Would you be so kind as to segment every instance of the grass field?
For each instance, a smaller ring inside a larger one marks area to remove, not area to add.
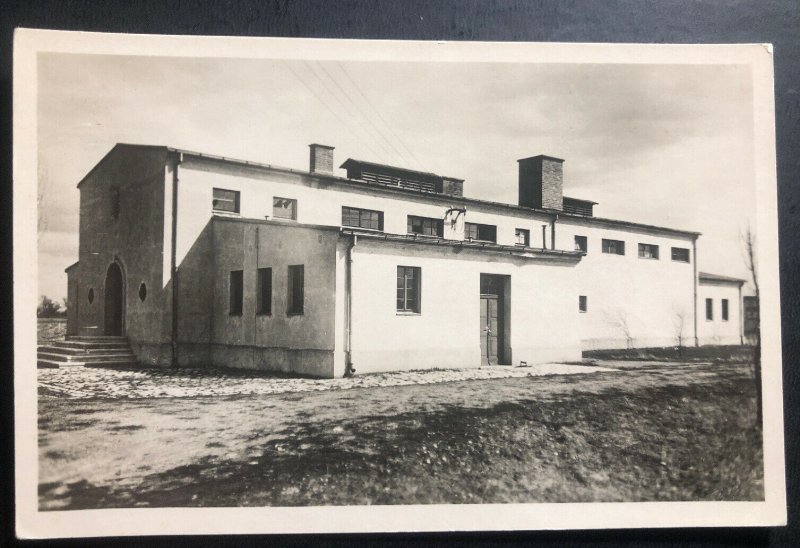
[[[612,360],[622,360],[688,362],[736,363],[740,364],[749,363],[753,358],[753,347],[745,345],[729,346],[671,347],[601,350],[583,351],[583,357],[589,359]]]
[[[754,422],[754,385],[745,364],[644,364],[627,370],[581,375],[516,378],[266,396],[250,396],[124,400],[40,400],[40,506],[43,510],[150,506],[271,506],[368,504],[623,501],[763,500],[762,430]]]

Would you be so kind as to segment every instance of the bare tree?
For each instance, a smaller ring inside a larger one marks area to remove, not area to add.
[[[758,280],[755,237],[752,232],[749,224],[746,231],[742,236],[745,254],[745,262],[750,274],[756,299],[756,303],[760,308],[760,290]],[[757,418],[758,424],[761,424],[762,418],[762,397],[761,374],[761,348],[760,325],[760,314],[755,330],[753,356],[751,364],[755,384],[756,392]]]
[[[618,309],[612,314],[608,314],[606,317],[606,322],[620,331],[623,335],[626,341],[626,349],[632,349],[634,339],[632,335],[627,313],[623,309]]]
[[[686,325],[689,319],[689,316],[685,309],[686,308],[675,306],[673,308],[673,324],[675,331],[675,338],[678,348],[680,358],[683,359],[683,349],[685,341],[685,336],[684,334]]]

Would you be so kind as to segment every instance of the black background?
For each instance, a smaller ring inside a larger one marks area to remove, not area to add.
[[[0,2],[1,134],[3,170],[0,176],[4,200],[0,201],[0,230],[5,248],[0,297],[4,359],[0,364],[0,400],[3,429],[0,472],[0,546],[20,544],[26,546],[217,546],[266,545],[495,546],[521,545],[546,546],[800,546],[798,519],[798,342],[798,275],[800,259],[796,236],[800,229],[800,1],[686,0],[604,0],[410,1],[354,0],[262,1],[158,0],[120,1],[64,0]],[[153,537],[129,539],[89,539],[23,542],[14,538],[13,457],[12,301],[11,196],[11,85],[13,28],[18,27],[131,33],[437,40],[678,43],[774,43],[775,82],[782,321],[784,366],[785,440],[789,526],[780,528],[730,529],[692,529],[453,534],[183,537]]]

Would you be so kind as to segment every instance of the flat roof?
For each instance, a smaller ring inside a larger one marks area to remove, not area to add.
[[[741,285],[747,282],[743,279],[726,276],[703,272],[699,272],[698,277],[700,281],[707,281],[737,284]]]
[[[377,190],[386,193],[403,194],[431,199],[450,204],[455,202],[483,206],[490,206],[525,214],[535,213],[578,220],[604,226],[647,230],[696,238],[702,234],[699,232],[676,229],[655,225],[569,213],[562,210],[543,208],[531,208],[513,204],[419,190],[415,190],[382,183],[351,179],[330,174],[323,174],[263,163],[215,155],[160,145],[149,145],[118,143],[112,150],[122,147],[160,148],[173,153],[193,156],[197,158],[211,160],[270,171],[275,171],[326,180],[350,186]],[[439,176],[431,173],[405,170],[414,173]],[[99,163],[101,163],[111,154],[110,150]],[[368,162],[360,162],[365,164],[380,165]]]

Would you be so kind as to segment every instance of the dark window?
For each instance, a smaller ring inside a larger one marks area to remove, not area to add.
[[[292,220],[297,220],[297,201],[298,200],[278,197],[273,197],[273,218]]]
[[[419,267],[415,267],[397,266],[397,312],[409,312],[420,313],[420,301],[421,271]]]
[[[689,263],[690,261],[690,254],[689,249],[683,248],[671,247],[671,259],[674,261]]]
[[[465,223],[465,238],[471,240],[486,241],[496,243],[496,226],[490,225],[471,223]]]
[[[579,296],[579,312],[583,313],[587,312],[588,308],[587,300],[587,296]]]
[[[722,321],[728,321],[729,319],[729,303],[728,299],[722,299],[721,302],[721,309]]]
[[[515,232],[516,243],[519,245],[528,246],[530,245],[530,230],[517,228]]]
[[[110,212],[111,218],[115,220],[119,218],[121,205],[120,204],[120,193],[118,188],[115,187],[110,189]]]
[[[93,288],[91,288],[88,290],[87,299],[90,305],[91,303],[92,305],[94,298],[94,292]]]
[[[443,222],[441,219],[427,218],[409,215],[407,218],[407,232],[410,234],[416,234],[443,237]]]
[[[292,265],[288,267],[288,304],[287,313],[291,315],[300,315],[304,313],[304,265]]]
[[[659,259],[659,245],[648,244],[638,243],[638,254],[639,258],[652,259]]]
[[[342,226],[348,226],[376,230],[383,230],[383,212],[349,207],[344,206],[342,209]]]
[[[710,298],[706,298],[705,301],[706,316],[706,320],[711,321],[713,320],[713,299]]]
[[[214,211],[220,211],[238,213],[240,212],[240,193],[237,191],[215,188],[213,190],[213,200],[212,205]]]
[[[575,251],[580,251],[584,252],[584,253],[588,251],[588,244],[586,236],[582,236],[576,235],[574,238],[574,247]]]
[[[271,315],[272,311],[272,268],[259,268],[257,272],[257,308],[256,313],[260,315]]]
[[[602,252],[609,254],[625,255],[625,242],[616,240],[606,239],[602,239]]]
[[[146,298],[147,294],[147,290],[146,286],[144,282],[142,282],[139,288],[138,295],[141,301],[144,302]]]
[[[229,294],[229,314],[235,316],[242,315],[243,307],[243,270],[230,271]]]

